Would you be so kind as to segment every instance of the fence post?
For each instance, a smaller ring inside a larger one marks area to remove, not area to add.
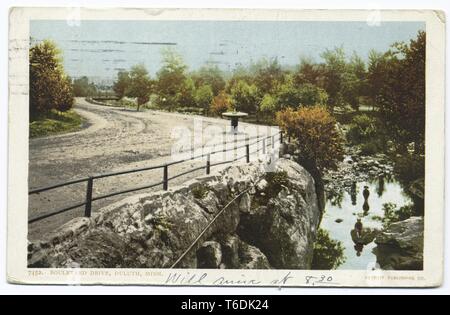
[[[164,173],[163,177],[164,175],[163,182],[163,190],[167,191],[168,189],[168,165],[166,165],[168,164],[164,165]]]
[[[206,174],[209,175],[210,175],[211,165],[211,156],[210,152],[207,156],[206,170]]]
[[[283,137],[283,133],[284,132],[280,131],[280,143],[283,144],[283,139],[284,141]]]
[[[246,159],[247,163],[250,163],[250,145],[248,144],[246,144]]]
[[[263,150],[262,151],[264,155],[266,154],[266,150],[267,148],[266,144],[266,140],[264,137],[263,142]]]
[[[271,140],[272,148],[275,148],[275,136],[272,136]]]
[[[92,209],[92,203],[93,185],[93,177],[89,177],[88,180],[87,185],[86,198],[85,213],[85,217],[89,218],[91,217]]]

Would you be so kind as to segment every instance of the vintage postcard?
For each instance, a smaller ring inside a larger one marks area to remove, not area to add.
[[[19,284],[118,284],[196,286],[339,287],[440,287],[443,275],[445,43],[445,14],[438,11],[361,11],[243,10],[68,8],[14,8],[10,10],[9,67],[9,140],[8,281]]]

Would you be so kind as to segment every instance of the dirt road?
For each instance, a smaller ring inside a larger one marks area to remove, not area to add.
[[[30,143],[29,185],[30,189],[48,186],[58,183],[97,174],[163,164],[170,161],[170,155],[173,144],[178,140],[172,138],[173,127],[185,127],[193,133],[195,116],[150,111],[138,112],[128,109],[99,106],[87,103],[84,99],[78,98],[74,109],[88,120],[87,127],[78,132],[51,137],[32,139]],[[85,201],[86,183],[81,183],[30,196],[29,203],[29,218],[33,217]],[[94,196],[101,195],[130,188],[156,183],[162,181],[162,170],[156,170],[96,180],[94,184]],[[84,207],[29,225],[29,239],[36,239],[71,219],[84,214]],[[169,177],[199,166],[202,161],[194,161],[171,167]],[[230,123],[224,119],[203,118],[203,128],[214,125],[225,129]],[[123,198],[128,195],[121,195],[107,199],[98,201],[93,204],[94,211],[105,205]],[[179,178],[170,183],[171,187],[205,173],[204,171],[198,171]],[[247,125],[242,123],[242,129]]]

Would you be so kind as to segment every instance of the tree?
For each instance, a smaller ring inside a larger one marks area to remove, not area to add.
[[[66,111],[72,108],[74,102],[72,86],[69,78],[64,72],[60,52],[52,42],[46,40],[32,47],[29,52],[30,72],[30,118],[33,119],[38,116],[49,112],[53,109],[61,111]]]
[[[129,76],[129,86],[126,91],[126,95],[137,99],[137,110],[139,112],[140,106],[148,102],[151,90],[151,81],[147,70],[144,65],[137,65],[132,67]]]
[[[130,85],[130,76],[128,71],[119,71],[117,75],[117,81],[115,81],[113,85],[113,89],[119,99],[122,99],[125,95]]]
[[[276,96],[278,103],[277,108],[282,109],[290,107],[295,109],[301,106],[327,105],[328,97],[326,91],[317,86],[310,83],[304,83],[299,85],[295,82],[295,78],[292,76],[287,76],[284,83],[279,86],[276,91]]]
[[[315,63],[310,59],[306,58],[302,58],[298,67],[294,75],[295,84],[299,85],[307,83],[315,85],[319,87],[324,88],[325,84],[325,76],[324,78],[325,69],[324,65]]]
[[[254,75],[254,83],[258,88],[258,89],[263,95],[272,92],[276,85],[284,81],[284,76],[285,72],[282,70],[281,66],[276,58],[270,60],[264,59],[261,60],[257,63],[251,66],[251,71]]]
[[[234,86],[231,91],[231,95],[233,103],[235,110],[255,114],[258,110],[261,99],[259,95],[259,91],[255,84],[249,84],[242,80],[238,82]]]
[[[344,73],[342,85],[342,94],[344,99],[346,103],[350,105],[353,109],[357,110],[359,109],[360,101],[361,97],[366,94],[367,76],[366,66],[364,61],[355,53],[351,58],[349,63],[347,64],[346,69]]]
[[[331,50],[327,50],[321,55],[325,62],[324,67],[324,87],[329,96],[328,103],[328,107],[332,113],[335,107],[341,107],[345,105],[344,98],[342,92],[344,80],[344,76],[346,72],[346,63],[345,54],[342,47]]]
[[[278,101],[276,97],[270,94],[265,94],[261,102],[260,107],[260,112],[264,113],[265,114],[273,114],[277,112],[278,108]]]
[[[277,108],[282,109],[289,108],[296,108],[300,106],[301,99],[300,101],[298,90],[298,87],[294,81],[293,76],[287,75],[283,83],[278,86],[276,90],[276,96],[278,104]]]
[[[312,174],[316,179],[321,172],[320,170],[331,168],[332,169],[337,168],[337,162],[343,160],[343,140],[336,127],[336,121],[323,106],[314,106],[312,107],[305,107],[295,110],[289,108],[283,111],[277,113],[277,121],[283,131],[295,138],[299,147],[300,154],[299,159],[302,165],[306,167],[308,170],[319,174]]]
[[[210,108],[210,113],[214,115],[220,116],[221,114],[230,110],[232,106],[231,103],[232,102],[231,98],[225,91],[221,91],[218,95],[214,97],[211,103]]]
[[[372,57],[369,69],[369,83],[372,90],[371,94],[378,104],[380,113],[387,128],[403,148],[410,142],[414,142],[416,153],[423,153],[425,149],[424,147],[425,137],[425,71],[426,49],[426,33],[422,31],[418,33],[417,38],[410,41],[409,45],[405,43],[400,43],[394,44],[391,50],[382,56]]]
[[[172,50],[168,49],[163,51],[163,67],[158,71],[157,76],[156,84],[155,88],[158,95],[157,101],[160,106],[172,109],[185,106],[190,106],[186,103],[186,99],[189,103],[193,98],[193,82],[189,81],[186,73],[187,67],[184,63],[181,56]]]
[[[220,91],[224,90],[226,85],[226,81],[224,80],[222,72],[217,65],[207,64],[202,67],[196,72],[194,72],[191,76],[194,81],[196,88],[206,85],[210,86],[213,92],[214,96],[218,95]]]
[[[198,88],[195,92],[195,101],[197,106],[203,109],[206,114],[213,99],[214,95],[212,88],[210,85],[203,85]]]

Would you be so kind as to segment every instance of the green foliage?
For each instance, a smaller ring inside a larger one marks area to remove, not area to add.
[[[415,40],[411,40],[410,44],[400,43],[394,44],[391,50],[384,54],[380,54],[372,53],[370,57],[369,72],[369,78],[368,82],[370,87],[372,101],[378,106],[387,127],[397,142],[406,144],[415,141],[417,153],[424,153],[425,129],[425,77],[426,43],[426,33],[421,30]]]
[[[195,84],[196,88],[203,86],[208,85],[211,87],[214,97],[218,95],[220,91],[224,90],[226,86],[226,82],[223,76],[223,72],[219,69],[217,65],[206,64],[206,65],[202,67],[196,72],[192,73],[192,78]]]
[[[129,76],[129,85],[126,91],[126,96],[138,99],[137,100],[137,110],[139,112],[140,106],[148,102],[149,100],[151,89],[151,81],[147,70],[144,65],[137,65],[132,67]]]
[[[237,82],[235,86],[231,90],[232,103],[235,110],[250,113],[256,113],[259,107],[261,99],[259,95],[259,90],[255,84],[249,84],[242,80]]]
[[[295,109],[302,106],[326,105],[328,100],[328,95],[325,90],[313,84],[309,83],[297,84],[293,76],[288,75],[285,79],[284,83],[278,86],[274,93],[277,101],[276,109],[281,110],[289,107]]]
[[[312,270],[332,270],[336,269],[344,263],[345,263],[346,259],[344,256],[344,248],[342,243],[338,241],[332,239],[327,231],[322,229],[318,229],[316,240],[314,244],[314,252],[312,266]]]
[[[214,95],[212,88],[210,85],[205,85],[198,87],[196,91],[195,92],[195,100],[196,106],[201,108],[206,111],[208,111],[211,103],[213,99]]]
[[[181,56],[172,50],[168,49],[163,51],[163,66],[158,72],[155,86],[158,97],[156,101],[161,108],[172,109],[184,107],[188,107],[193,105],[193,93],[195,86],[193,81],[190,77],[188,81],[187,68]]]
[[[45,115],[55,109],[59,111],[67,111],[71,109],[74,103],[72,86],[69,78],[64,72],[60,52],[52,42],[48,41],[44,41],[30,48],[29,55],[29,59],[30,65],[29,69],[30,75],[30,117],[32,122],[40,116]]]
[[[30,138],[41,137],[76,131],[80,129],[84,121],[75,111],[71,110],[64,112],[60,112],[56,110],[52,110],[45,115],[38,118],[30,123],[29,130]]]
[[[253,201],[252,206],[253,208],[257,208],[262,205],[267,205],[272,198],[276,198],[281,191],[282,191],[283,187],[291,187],[290,182],[286,171],[278,171],[276,172],[269,172],[265,174],[264,179],[268,182],[263,191],[259,191],[259,193]]]
[[[97,93],[97,89],[94,83],[90,83],[88,78],[85,76],[82,77],[77,79],[74,79],[72,83],[74,96],[79,97],[91,97],[96,95]]]
[[[373,219],[377,220],[383,223],[383,228],[387,228],[393,223],[402,221],[406,220],[410,218],[414,215],[414,205],[410,204],[404,206],[397,209],[397,205],[393,203],[384,203],[383,206],[384,218],[378,217],[373,217]]]
[[[278,108],[278,99],[274,96],[270,94],[265,94],[261,102],[259,111],[265,114],[272,114],[277,112]]]
[[[327,92],[329,96],[328,105],[330,109],[333,113],[334,107],[342,107],[345,105],[344,101],[343,92],[344,78],[346,71],[346,59],[344,51],[342,47],[334,50],[327,50],[321,55],[325,62],[324,67],[324,87]]]
[[[386,150],[386,140],[387,136],[384,131],[381,123],[377,119],[366,114],[359,114],[361,115],[354,116],[349,126],[349,129],[346,135],[348,142],[354,145],[360,145],[362,155],[372,155]]]
[[[355,116],[352,121],[349,127],[349,130],[347,134],[347,140],[353,144],[359,144],[367,142],[371,140],[377,136],[377,123],[376,119],[365,114],[360,114],[362,115]]]
[[[119,99],[122,99],[125,95],[130,85],[130,76],[128,71],[119,71],[117,75],[117,81],[115,81],[113,85],[113,89]]]
[[[253,81],[262,95],[265,94],[272,93],[275,88],[279,83],[283,83],[285,78],[285,73],[278,62],[277,57],[269,60],[264,58],[258,62],[250,66],[250,71],[254,77]]]
[[[394,171],[397,175],[398,179],[407,186],[408,185],[415,180],[425,177],[425,157],[420,155],[414,154],[406,154],[395,158],[394,163]]]
[[[277,121],[283,131],[292,136],[296,139],[301,154],[300,159],[302,163],[305,163],[305,167],[310,167],[322,169],[333,168],[337,168],[337,162],[343,160],[343,140],[336,127],[336,121],[325,108],[318,106],[301,108],[296,111],[289,109],[277,113]]]

